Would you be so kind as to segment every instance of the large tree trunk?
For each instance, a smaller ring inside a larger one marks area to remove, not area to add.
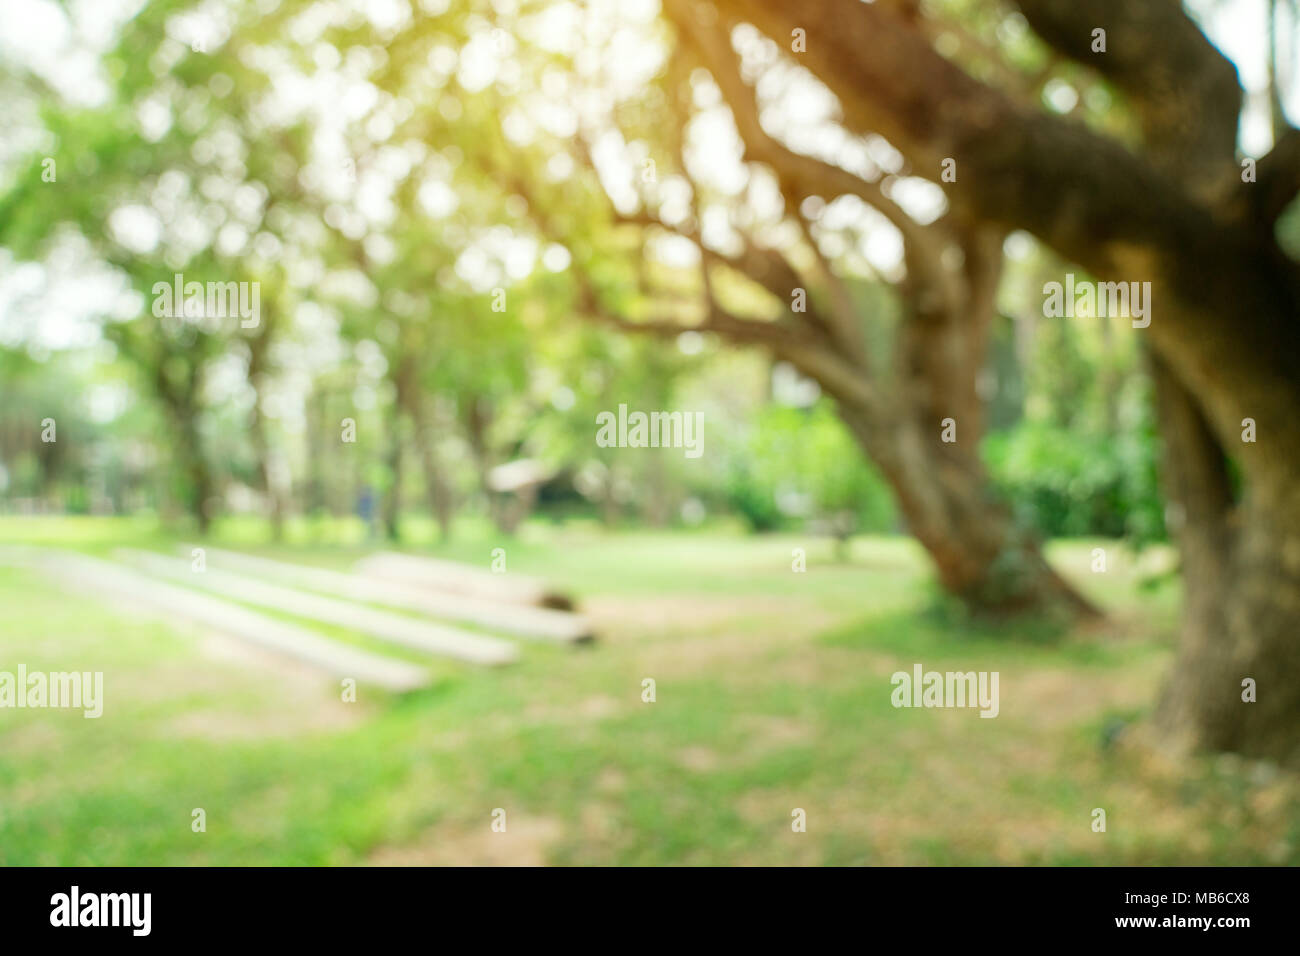
[[[1300,643],[1296,639],[1300,613],[1300,501],[1294,491],[1271,499],[1252,490],[1240,507],[1240,522],[1227,549],[1211,552],[1203,529],[1185,526],[1181,546],[1186,594],[1179,652],[1156,714],[1157,727],[1177,747],[1231,751],[1300,765]]]
[[[1300,622],[1300,490],[1293,474],[1275,476],[1275,481],[1253,485],[1243,501],[1241,522],[1230,582],[1238,598],[1228,606],[1227,621],[1232,658],[1231,692],[1236,694],[1232,711],[1210,713],[1211,719],[1197,722],[1202,746],[1234,750],[1300,765]],[[1243,701],[1242,684],[1247,677],[1256,682],[1257,700],[1249,703]]]
[[[1224,451],[1194,397],[1184,388],[1159,358],[1151,361],[1165,443],[1164,480],[1182,561],[1185,596],[1179,653],[1155,717],[1164,738],[1175,746],[1233,751],[1290,762],[1300,762],[1300,640],[1295,639],[1300,622],[1300,488],[1282,459],[1269,477],[1254,476],[1240,502],[1234,502]],[[1247,692],[1247,681],[1254,681],[1253,693]]]
[[[1176,664],[1162,697],[1157,718],[1167,737],[1191,744],[1204,739],[1209,728],[1229,722],[1239,700],[1231,665],[1226,612],[1230,597],[1229,582],[1235,543],[1233,494],[1224,452],[1193,398],[1158,356],[1150,355],[1147,360],[1156,389],[1157,408],[1163,437],[1162,478],[1168,504],[1166,524],[1179,547],[1185,591],[1181,646]]]

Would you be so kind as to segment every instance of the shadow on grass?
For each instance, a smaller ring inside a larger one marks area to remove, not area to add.
[[[1009,653],[1052,666],[1062,665],[1112,667],[1160,650],[1164,646],[1166,634],[1149,635],[1145,640],[1131,640],[1121,627],[1075,628],[1054,617],[1024,617],[1006,621],[991,621],[974,617],[943,600],[923,602],[913,607],[872,612],[853,621],[821,633],[816,640],[827,646],[874,651],[916,657],[966,659],[996,654],[1003,661]]]

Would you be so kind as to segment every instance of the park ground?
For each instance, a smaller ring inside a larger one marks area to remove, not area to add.
[[[375,693],[346,704],[335,681],[217,635],[72,592],[34,570],[0,563],[0,669],[105,671],[105,713],[98,721],[74,711],[0,710],[0,864],[76,865],[449,864],[1300,864],[1300,779],[1273,767],[1228,756],[1176,760],[1138,743],[1172,656],[1179,589],[1165,548],[1132,554],[1117,542],[1060,541],[1049,549],[1054,562],[1110,613],[1106,625],[1064,635],[1029,625],[994,627],[965,622],[937,601],[922,552],[906,538],[858,538],[843,562],[830,542],[793,535],[748,536],[726,530],[613,532],[578,524],[529,526],[507,543],[469,526],[449,545],[418,544],[414,549],[487,566],[493,547],[505,546],[509,570],[542,575],[576,595],[602,639],[578,649],[527,645],[519,663],[493,671],[437,661],[432,688],[399,698]],[[172,550],[182,541],[146,519],[0,518],[0,544],[67,547],[105,555],[122,544]],[[997,719],[980,719],[976,710],[894,709],[889,675],[919,663],[927,670],[999,671],[1001,708]],[[219,523],[211,543],[341,569],[378,546],[347,525],[294,525],[288,543],[273,547],[253,522]],[[1106,573],[1090,570],[1095,547],[1107,549]],[[794,548],[807,549],[807,572],[791,571]],[[807,832],[792,832],[794,809],[806,811]],[[206,811],[206,831],[190,827],[195,807]],[[506,832],[490,827],[497,807],[506,810]],[[655,702],[641,700],[644,679],[655,680]],[[1106,832],[1093,830],[1095,808],[1106,810]]]

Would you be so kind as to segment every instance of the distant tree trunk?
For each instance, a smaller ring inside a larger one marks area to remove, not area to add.
[[[492,418],[490,407],[486,400],[474,394],[465,394],[462,398],[466,429],[466,436],[473,457],[481,491],[491,520],[499,532],[508,535],[513,532],[504,497],[492,489],[489,478],[490,473],[495,464],[489,441],[488,433]]]
[[[284,515],[284,504],[273,476],[272,452],[267,436],[265,418],[259,409],[260,393],[255,398],[249,421],[250,436],[258,463],[258,471],[262,490],[266,498],[273,540],[277,542],[283,540]]]
[[[382,508],[382,518],[386,537],[393,542],[400,541],[400,523],[401,489],[403,473],[403,453],[399,422],[395,420],[390,432],[387,459],[390,483],[384,494]]]
[[[248,379],[254,390],[254,400],[249,415],[249,432],[257,462],[261,489],[266,499],[273,541],[283,540],[284,504],[274,473],[273,453],[267,434],[266,422],[261,406],[267,373],[268,354],[275,326],[274,309],[268,309],[263,315],[256,335],[246,339],[249,352]]]
[[[325,417],[324,404],[319,390],[313,390],[308,398],[306,412],[308,421],[306,455],[307,453],[304,510],[310,515],[315,515],[326,506],[325,488],[323,476],[325,472],[324,449],[330,429]]]
[[[195,521],[200,535],[206,535],[210,528],[211,520],[210,502],[213,496],[214,482],[204,450],[199,427],[199,411],[197,398],[201,388],[201,371],[194,368],[181,384],[169,377],[165,362],[160,358],[152,366],[155,391],[165,408],[177,438],[176,449],[178,462],[189,487],[185,506]]]
[[[643,497],[641,510],[642,518],[651,528],[662,528],[667,525],[671,508],[669,497],[669,483],[663,456],[653,456],[647,463],[646,481],[643,488]]]
[[[67,435],[62,446],[58,442],[39,442],[34,447],[36,457],[40,474],[39,483],[40,497],[53,501],[57,480],[60,461],[62,457],[62,448],[66,447]],[[33,416],[34,420],[41,420]]]
[[[199,535],[206,535],[210,529],[212,515],[210,507],[214,486],[211,471],[206,461],[194,416],[190,414],[179,425],[181,440],[180,451],[184,469],[190,488],[189,510],[196,523]]]
[[[536,485],[527,485],[507,494],[500,495],[498,530],[508,536],[513,536],[536,504],[538,490]]]
[[[411,382],[405,390],[399,390],[412,422],[414,444],[421,463],[428,506],[438,525],[440,541],[445,542],[451,539],[453,526],[454,506],[451,488],[438,462],[433,433],[424,397]]]
[[[616,483],[617,479],[615,466],[611,464],[607,469],[601,486],[600,513],[601,521],[605,528],[613,530],[619,523],[622,509],[616,493]]]
[[[421,421],[415,424],[417,450],[420,456],[425,483],[428,505],[438,525],[440,541],[446,542],[452,539],[454,516],[454,504],[450,486],[442,469],[439,465],[433,441],[425,422]]]

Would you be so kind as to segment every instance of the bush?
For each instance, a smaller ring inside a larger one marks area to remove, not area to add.
[[[889,490],[835,413],[831,402],[824,400],[807,409],[776,405],[767,406],[758,416],[752,430],[730,446],[726,486],[727,505],[745,519],[753,530],[761,531],[800,525],[804,519],[842,529],[843,533],[890,530],[895,524],[894,509]]]
[[[1011,429],[990,435],[984,444],[983,455],[996,485],[1022,520],[1046,536],[1087,536],[1128,537],[1140,543],[1164,538],[1163,505],[1157,484],[1157,440],[1152,423],[1144,421],[1136,428],[1121,430],[1116,434],[1071,430],[1044,423],[1023,422]]]

